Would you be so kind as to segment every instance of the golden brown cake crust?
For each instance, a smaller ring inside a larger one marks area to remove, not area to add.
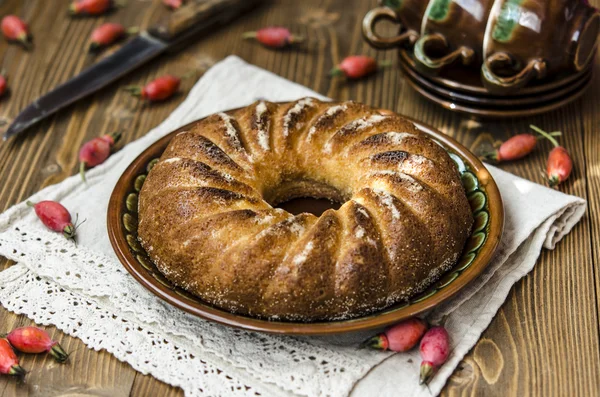
[[[176,285],[225,310],[251,316],[282,320],[309,321],[351,318],[379,310],[421,292],[456,262],[470,233],[473,218],[455,165],[445,150],[418,130],[412,123],[399,115],[380,113],[375,109],[354,102],[334,103],[304,98],[294,102],[278,104],[260,101],[239,110],[212,115],[193,124],[174,138],[146,179],[139,200],[139,240],[161,272]],[[295,216],[273,206],[290,198],[308,195],[333,199],[343,203],[339,210],[328,210],[319,217],[304,213]]]

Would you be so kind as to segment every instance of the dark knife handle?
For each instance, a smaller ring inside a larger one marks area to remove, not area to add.
[[[243,13],[255,7],[260,0],[190,0],[189,2],[153,27],[148,30],[152,35],[170,43],[176,44],[188,37],[198,32],[210,27],[216,27],[226,23]]]

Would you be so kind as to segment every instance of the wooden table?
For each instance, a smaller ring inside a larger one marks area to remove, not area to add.
[[[361,38],[360,23],[366,11],[376,5],[376,0],[278,0],[197,42],[178,54],[164,56],[82,102],[68,108],[33,129],[25,136],[0,144],[0,207],[3,211],[44,187],[56,183],[78,171],[77,151],[83,142],[104,133],[122,129],[125,143],[137,139],[166,118],[184,99],[195,79],[184,80],[181,94],[168,102],[146,107],[120,89],[125,85],[142,84],[166,72],[182,75],[196,68],[198,75],[211,64],[230,54],[235,54],[252,63],[338,100],[352,99],[408,115],[435,126],[474,150],[482,144],[527,131],[530,124],[565,132],[561,142],[573,153],[575,168],[571,181],[560,188],[563,192],[586,198],[590,204],[587,215],[553,252],[544,251],[533,271],[516,285],[490,326],[450,379],[443,395],[486,395],[591,396],[600,394],[600,342],[598,312],[600,302],[600,169],[600,73],[596,73],[592,88],[579,100],[563,109],[538,117],[514,121],[478,123],[442,109],[423,99],[409,87],[396,66],[363,81],[349,83],[327,77],[327,71],[346,55],[357,53],[376,55],[380,59],[395,60],[395,52],[374,52]],[[66,15],[68,0],[0,0],[0,15],[16,14],[28,21],[35,39],[35,49],[29,53],[0,39],[3,66],[9,77],[11,94],[0,100],[0,116],[9,120],[35,98],[76,74],[97,59],[86,52],[88,37],[93,28],[106,21],[118,21],[127,26],[145,27],[167,12],[159,0],[129,0],[125,7],[106,17],[73,20]],[[26,384],[18,385],[13,378],[0,377],[0,396],[49,395],[171,396],[182,395],[181,391],[135,371],[109,354],[90,350],[80,341],[51,328],[51,333],[74,357],[69,365],[58,365],[43,355],[24,355],[22,365],[30,371]],[[305,50],[273,51],[240,39],[242,32],[273,24],[286,25],[309,38]],[[539,150],[526,160],[503,166],[505,170],[543,184],[544,150]],[[33,322],[0,308],[0,333]],[[11,266],[12,262],[1,259],[1,269]],[[593,5],[600,6],[600,0],[592,0]]]

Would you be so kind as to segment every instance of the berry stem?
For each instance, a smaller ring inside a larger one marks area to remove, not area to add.
[[[113,140],[114,144],[115,144],[121,139],[122,135],[123,134],[119,131],[116,131],[109,134]]]
[[[255,39],[257,36],[257,32],[255,31],[250,31],[242,34],[242,38],[245,39]]]
[[[341,68],[337,67],[334,67],[329,73],[329,74],[331,77],[335,77],[344,76],[344,73]]]
[[[14,364],[9,370],[8,374],[22,378],[26,375],[26,371],[19,365],[18,364]]]
[[[53,356],[56,361],[62,363],[66,362],[69,356],[69,354],[65,352],[63,348],[62,348],[58,343],[53,346],[52,347],[49,353]]]
[[[83,181],[83,182],[87,182],[85,176],[85,169],[86,165],[85,162],[81,162],[80,165],[79,169],[79,173]]]
[[[302,36],[296,35],[291,34],[288,40],[289,44],[294,44],[303,43],[305,40],[306,39]]]
[[[424,362],[421,364],[420,371],[420,376],[419,383],[420,385],[427,384],[433,375],[434,371],[434,369],[432,363],[428,362]]]
[[[380,334],[368,339],[361,343],[360,346],[361,349],[366,348],[370,348],[380,350],[387,350],[389,346],[389,342],[387,337],[383,334]]]
[[[132,86],[127,86],[123,88],[126,91],[130,93],[135,96],[141,96],[141,87],[136,85],[130,85]]]
[[[532,129],[547,139],[556,147],[560,146],[557,140],[554,138],[553,133],[549,133],[545,131],[534,125],[530,125],[531,130]]]

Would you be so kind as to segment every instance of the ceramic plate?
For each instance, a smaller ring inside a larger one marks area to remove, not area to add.
[[[490,93],[482,84],[479,70],[462,67],[453,67],[442,71],[439,76],[422,76],[439,86],[444,87],[452,91],[460,92],[480,97],[502,98],[505,96]],[[552,79],[548,79],[535,82],[521,89],[516,93],[509,95],[509,97],[535,96],[536,95],[553,91],[559,88],[563,88],[579,79],[586,73],[593,68],[594,63],[592,62],[579,73],[567,73],[557,76]],[[412,54],[407,49],[400,49],[398,53],[400,63],[404,66],[418,73],[415,60]]]
[[[419,94],[444,108],[458,113],[462,113],[470,116],[474,118],[489,119],[509,119],[521,117],[529,117],[549,112],[560,108],[580,98],[591,84],[592,80],[592,74],[579,85],[577,84],[565,94],[553,100],[532,105],[520,106],[488,106],[464,102],[460,100],[448,98],[427,88],[409,74],[405,74],[406,80]]]
[[[248,330],[285,334],[308,335],[323,335],[372,329],[392,324],[424,312],[448,300],[466,286],[482,272],[490,261],[501,237],[504,220],[504,212],[501,197],[493,178],[477,157],[453,139],[430,127],[413,120],[416,126],[443,146],[457,164],[475,219],[474,229],[457,264],[424,293],[414,297],[409,301],[397,304],[374,314],[350,320],[305,323],[268,321],[230,313],[213,306],[171,284],[156,268],[137,240],[137,227],[138,195],[147,175],[170,141],[184,127],[167,135],[145,150],[126,170],[119,180],[110,199],[107,217],[110,241],[119,259],[132,276],[153,293],[174,306],[205,319]]]
[[[540,104],[548,103],[566,96],[570,93],[583,88],[590,82],[592,75],[592,69],[588,70],[576,80],[567,85],[548,92],[529,96],[509,96],[501,97],[477,96],[450,90],[445,87],[438,85],[402,63],[400,63],[403,72],[411,78],[415,83],[443,98],[468,104],[474,107],[491,107],[499,109],[505,108],[526,107],[540,107]]]

